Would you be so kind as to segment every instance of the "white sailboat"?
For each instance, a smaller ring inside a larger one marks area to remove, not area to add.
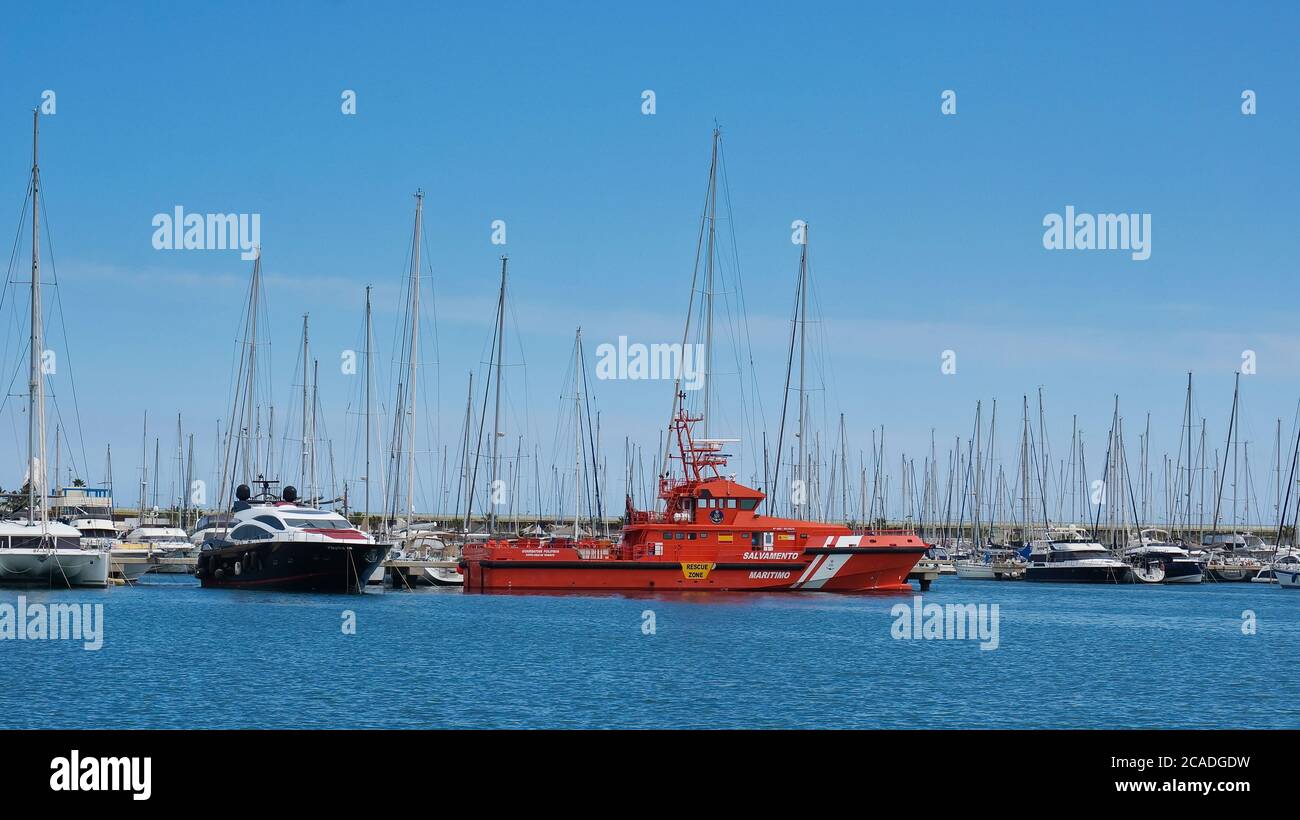
[[[74,527],[50,519],[48,504],[44,375],[42,365],[43,340],[39,246],[40,184],[38,155],[39,111],[33,111],[33,158],[31,175],[32,241],[30,296],[27,484],[27,508],[17,519],[0,522],[0,583],[30,583],[57,586],[108,586],[109,552],[101,546],[82,545],[80,532]]]
[[[1274,575],[1280,588],[1293,589],[1300,588],[1300,567],[1295,564],[1288,564],[1284,566],[1280,564],[1275,564],[1273,568]]]
[[[152,558],[169,559],[196,557],[198,549],[190,540],[186,531],[157,515],[157,488],[159,481],[157,463],[151,477],[147,465],[147,416],[146,412],[142,437],[141,477],[139,488],[139,514],[135,523],[122,538],[122,549],[118,552],[133,551],[129,554],[145,554]],[[183,563],[172,561],[154,565],[154,571],[161,574],[187,574],[193,570]],[[147,490],[152,477],[154,490],[153,516],[148,515]]]
[[[404,385],[399,379],[397,408],[390,451],[390,471],[387,482],[386,522],[401,522],[389,531],[387,540],[397,539],[397,546],[392,553],[395,558],[420,561],[454,561],[460,556],[453,546],[430,533],[430,527],[438,527],[435,522],[416,522],[415,517],[415,470],[420,372],[421,312],[421,254],[423,242],[423,193],[421,189],[416,194],[416,208],[409,262],[406,316],[402,327],[410,332],[403,341],[402,362],[405,366]],[[411,582],[453,586],[464,583],[460,573],[456,568],[424,567],[420,572],[399,582],[395,574],[393,585]],[[367,312],[367,335],[369,331],[369,312]],[[371,432],[367,429],[367,449]]]

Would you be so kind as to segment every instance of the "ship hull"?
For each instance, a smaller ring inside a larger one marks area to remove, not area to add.
[[[903,548],[807,550],[795,560],[781,561],[753,560],[673,561],[650,558],[635,560],[570,560],[543,558],[471,558],[461,561],[465,591],[588,590],[643,591],[825,591],[830,592],[911,591],[907,576],[924,553],[924,547],[913,549]]]
[[[1275,569],[1275,573],[1281,588],[1294,589],[1300,588],[1300,571],[1294,570]]]
[[[1033,581],[1067,583],[1090,583],[1113,584],[1130,583],[1134,581],[1132,568],[1126,565],[1116,566],[1056,566],[1040,567],[1031,565],[1026,572],[1026,580]]]
[[[1165,573],[1164,584],[1200,584],[1203,579],[1203,572],[1199,563],[1191,560],[1173,560],[1164,563]]]
[[[316,541],[264,541],[202,550],[195,570],[203,588],[216,588],[319,592],[359,592],[381,563],[386,550],[374,543],[350,544]]]
[[[1258,571],[1260,567],[1247,567],[1232,565],[1206,565],[1203,576],[1214,582],[1248,582]]]
[[[108,553],[94,550],[60,550],[21,548],[0,549],[0,585],[36,585],[58,587],[66,586],[81,587],[106,587],[108,582],[110,560]]]

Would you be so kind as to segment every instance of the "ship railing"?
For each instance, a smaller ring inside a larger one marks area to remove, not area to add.
[[[649,511],[633,511],[628,522],[633,524],[662,523],[667,523],[667,516],[665,512]]]

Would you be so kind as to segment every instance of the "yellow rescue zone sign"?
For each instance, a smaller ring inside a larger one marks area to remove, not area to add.
[[[684,577],[691,580],[702,580],[707,578],[714,565],[713,563],[683,563],[682,566]]]

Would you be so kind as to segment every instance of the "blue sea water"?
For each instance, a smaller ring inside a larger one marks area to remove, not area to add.
[[[894,605],[915,603],[911,595],[755,594],[656,595],[466,595],[457,590],[373,591],[357,596],[201,590],[191,577],[147,577],[135,587],[95,591],[0,590],[0,604],[66,602],[104,604],[104,647],[89,652],[77,641],[0,640],[0,728],[234,727],[776,727],[841,728],[1037,727],[1295,727],[1300,724],[1300,592],[1249,583],[1125,587],[941,580],[922,596],[925,604],[999,604],[998,648],[982,651],[978,641],[896,639]],[[1253,612],[1255,634],[1242,634],[1247,611]],[[343,630],[349,611],[355,615],[355,635]]]

